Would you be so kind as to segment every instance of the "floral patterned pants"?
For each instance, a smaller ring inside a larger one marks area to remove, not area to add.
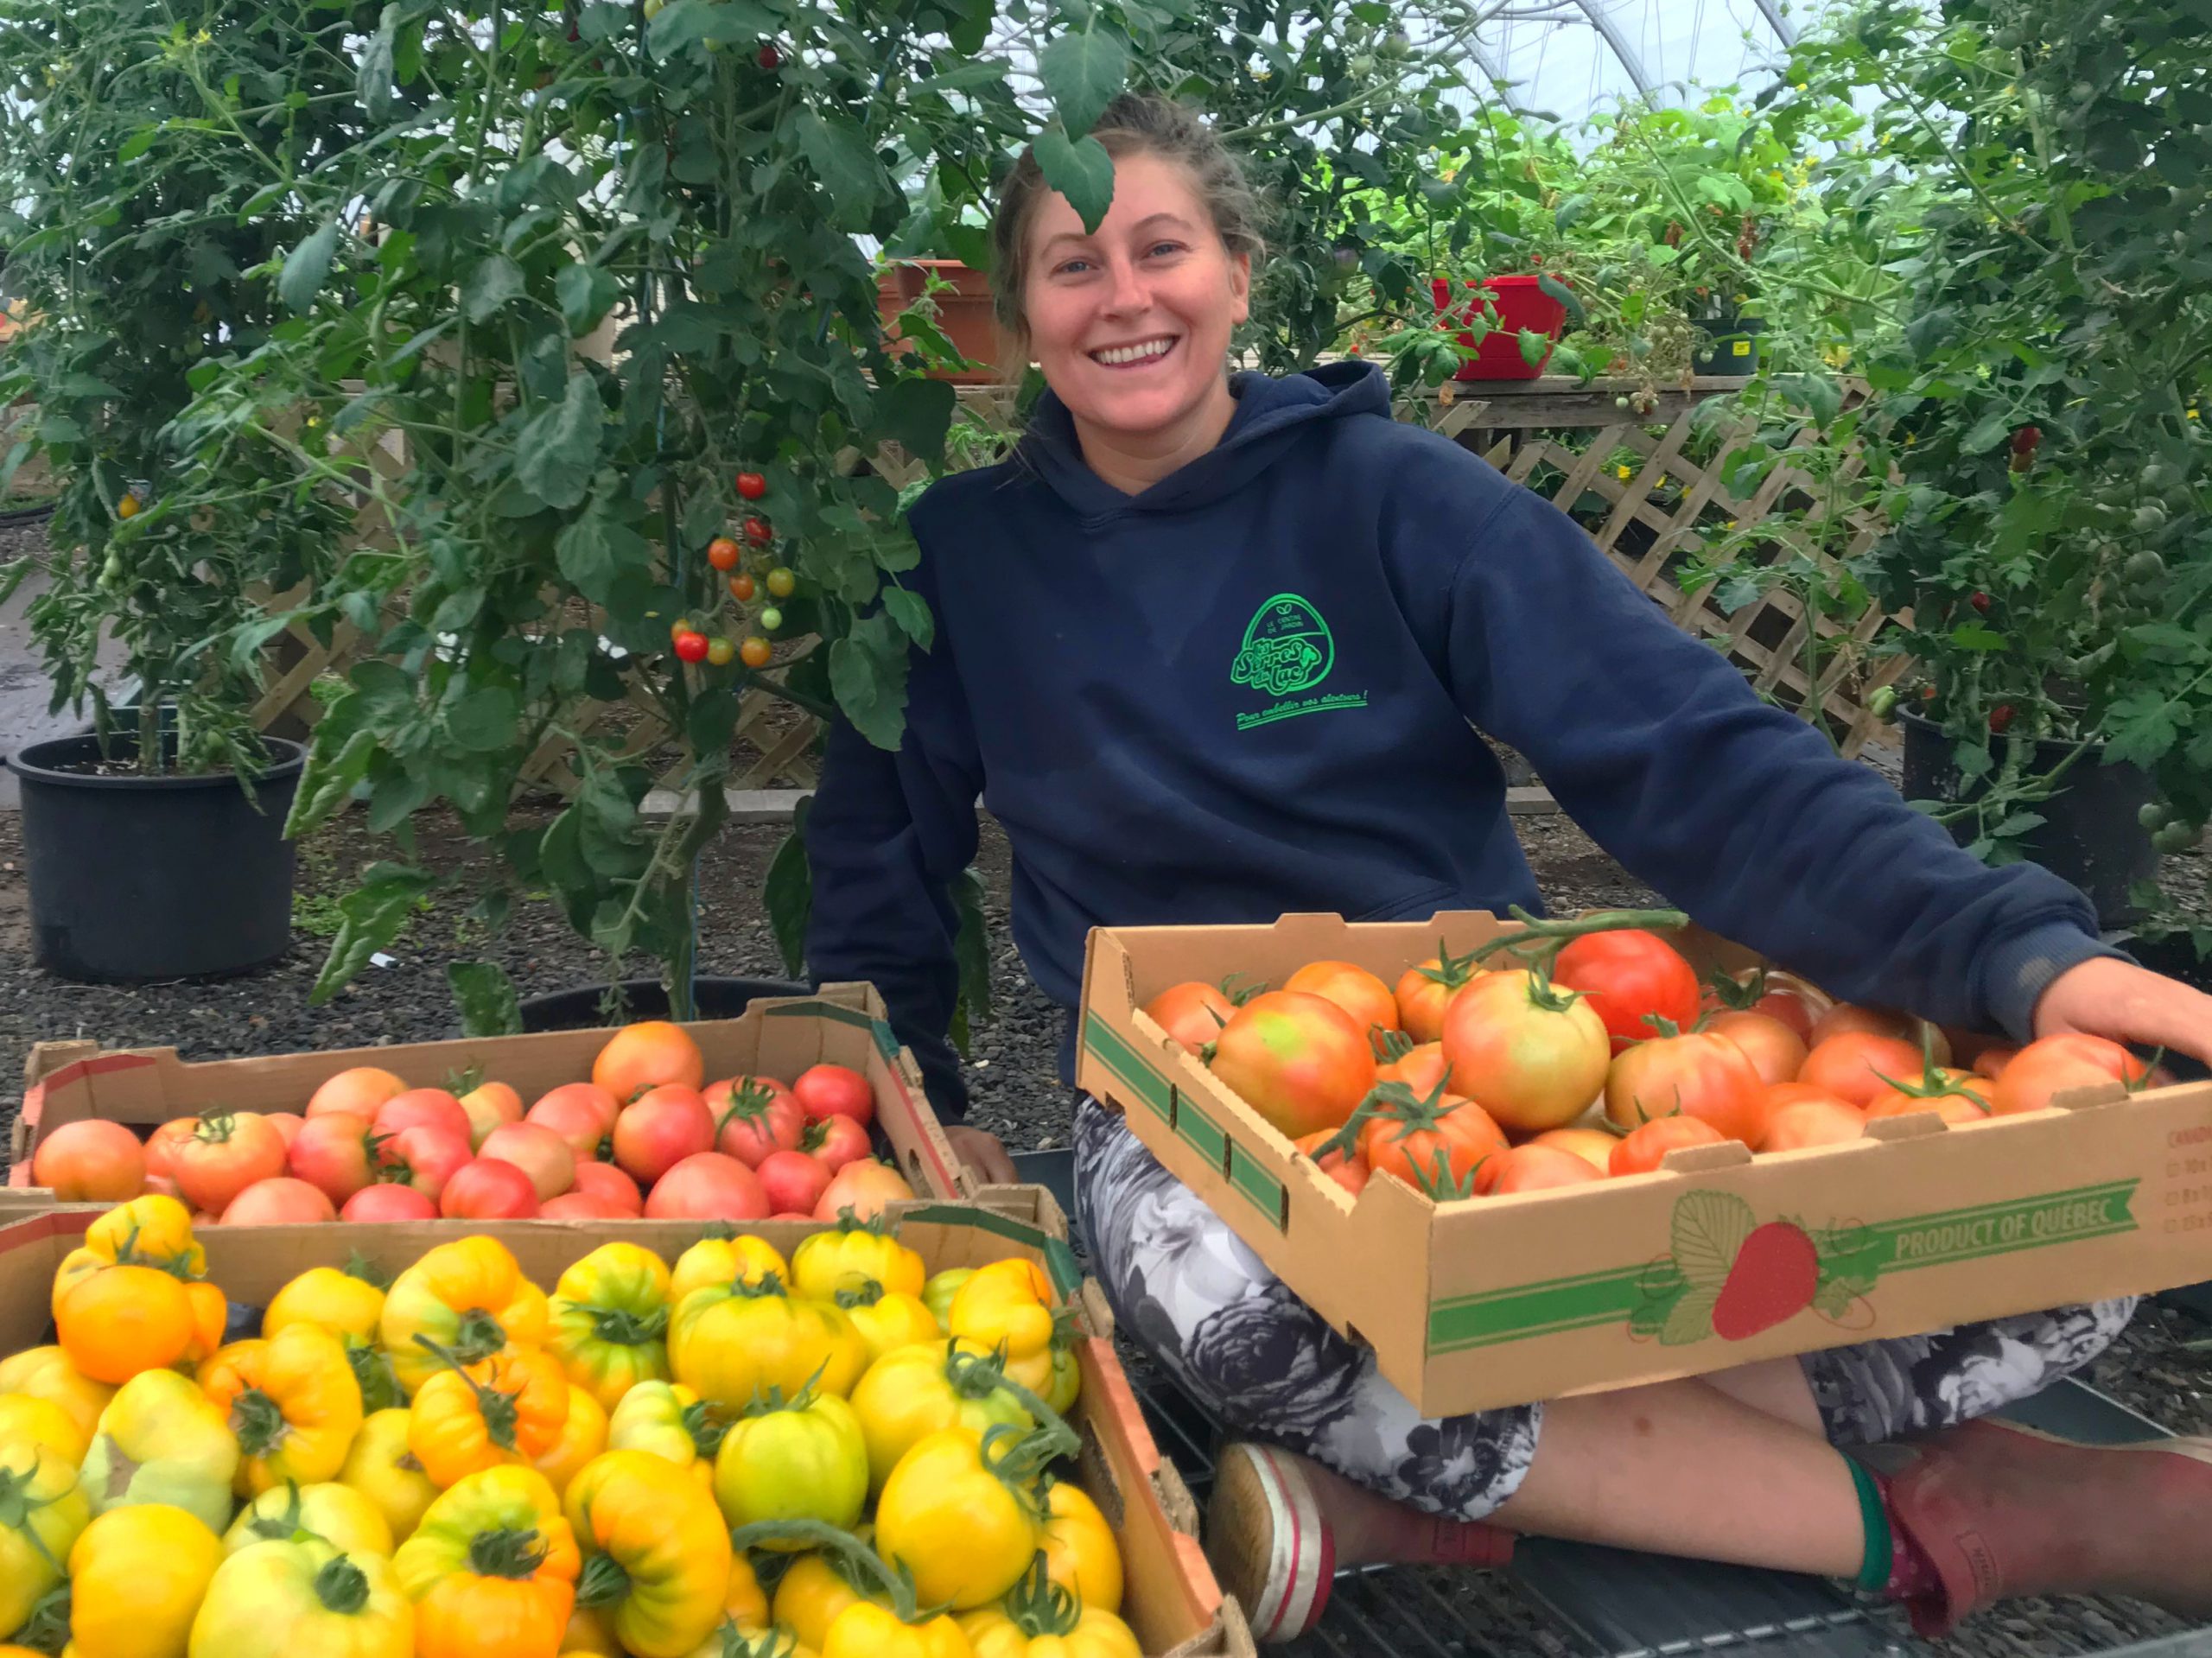
[[[1304,1453],[1360,1484],[1433,1514],[1471,1521],[1488,1515],[1515,1493],[1531,1463],[1542,1426],[1541,1404],[1427,1420],[1376,1370],[1371,1352],[1341,1337],[1264,1267],[1226,1224],[1147,1153],[1117,1114],[1085,1098],[1077,1107],[1076,1137],[1077,1203],[1094,1262],[1121,1327],[1229,1429]],[[2065,1377],[2105,1350],[2128,1321],[2136,1304],[2131,1297],[1808,1353],[1801,1359],[1829,1439],[1839,1445],[1870,1445],[1978,1418]]]

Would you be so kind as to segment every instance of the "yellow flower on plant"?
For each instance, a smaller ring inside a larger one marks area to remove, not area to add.
[[[2197,408],[2192,406],[2186,410],[2186,417],[2192,421],[2199,419],[2199,411]]]
[[[1617,477],[1622,480],[1627,480],[1631,475],[1631,468],[1625,465],[1620,465],[1616,467]]]

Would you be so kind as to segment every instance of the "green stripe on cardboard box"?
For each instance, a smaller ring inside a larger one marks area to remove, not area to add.
[[[1084,1020],[1084,1041],[1101,1062],[1128,1087],[1135,1099],[1165,1121],[1173,1121],[1173,1090],[1160,1072],[1094,1013],[1089,1013]]]
[[[1632,1335],[1679,1346],[1710,1338],[1743,1339],[1808,1310],[1836,1323],[1856,1322],[1859,1305],[1885,1275],[2126,1233],[2138,1228],[2130,1206],[2139,1182],[2129,1180],[2051,1191],[1995,1203],[1900,1217],[1882,1223],[1808,1229],[1789,1217],[1762,1218],[1737,1194],[1704,1188],[1684,1194],[1672,1211],[1669,1251],[1642,1264],[1440,1299],[1430,1309],[1428,1350],[1433,1354],[1526,1340],[1575,1330],[1625,1324]]]

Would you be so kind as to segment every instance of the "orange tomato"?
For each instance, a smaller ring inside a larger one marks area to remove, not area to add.
[[[1786,1023],[1764,1013],[1731,1011],[1714,1015],[1702,1028],[1726,1039],[1741,1050],[1764,1083],[1771,1085],[1794,1081],[1803,1064],[1809,1050],[1802,1037]]]
[[[1283,1134],[1291,1138],[1343,1123],[1374,1084],[1375,1062],[1366,1033],[1337,1002],[1309,993],[1284,990],[1263,993],[1240,1007],[1217,1039],[1213,1073]]]
[[[1510,1150],[1487,1160],[1478,1179],[1478,1188],[1491,1196],[1509,1196],[1516,1193],[1596,1182],[1606,1178],[1584,1159],[1573,1153],[1530,1144]]]
[[[1469,957],[1453,957],[1446,950],[1421,962],[1400,975],[1394,990],[1402,1028],[1419,1044],[1440,1041],[1442,1032],[1446,1011],[1452,996],[1484,971]]]
[[[1980,1075],[1994,1081],[2001,1079],[2004,1071],[2020,1050],[2014,1046],[2000,1044],[1985,1047],[1976,1055],[1970,1068]]]
[[[1769,1118],[1765,1136],[1758,1149],[1762,1152],[1779,1152],[1849,1141],[1862,1137],[1866,1116],[1858,1109],[1827,1096],[1812,1094],[1777,1106]]]
[[[54,1309],[58,1343],[77,1371],[94,1381],[120,1385],[143,1371],[169,1368],[189,1356],[198,1333],[194,1306],[184,1284],[168,1273],[147,1266],[123,1265],[102,1267],[78,1281],[61,1296]]]
[[[1584,1158],[1602,1172],[1608,1172],[1612,1149],[1619,1143],[1619,1136],[1601,1128],[1569,1127],[1541,1132],[1528,1140],[1527,1144],[1567,1151]]]
[[[1931,1038],[1936,1064],[1948,1064],[1951,1057],[1949,1041],[1939,1028],[1908,1013],[1838,1002],[1816,1019],[1807,1038],[1808,1046],[1815,1047],[1833,1036],[1847,1033],[1862,1033],[1893,1038],[1911,1049],[1915,1055],[1914,1066],[1917,1069],[1923,1031]]]
[[[2012,1115],[2045,1109],[2058,1092],[2121,1082],[2131,1086],[2143,1083],[2150,1068],[2120,1045],[2091,1034],[2069,1033],[2039,1039],[2021,1048],[1996,1079],[1990,1091],[1992,1110],[1997,1115]]]
[[[1377,1028],[1394,1031],[1401,1028],[1397,1001],[1390,988],[1374,974],[1349,962],[1321,961],[1306,964],[1293,973],[1281,988],[1287,991],[1319,994],[1343,1008],[1363,1034]]]
[[[1741,1050],[1725,1036],[1696,1032],[1638,1043],[1615,1058],[1605,1082],[1605,1109],[1611,1121],[1625,1132],[1678,1113],[1706,1120],[1723,1136],[1755,1147],[1764,1131],[1766,1084]]]
[[[1815,1042],[1796,1080],[1862,1110],[1897,1080],[1909,1080],[1921,1075],[1923,1057],[1916,1045],[1895,1036],[1851,1029]]]
[[[309,1119],[332,1113],[344,1113],[373,1120],[378,1107],[407,1089],[408,1084],[392,1072],[374,1066],[353,1067],[332,1075],[315,1089],[306,1105],[304,1115]]]
[[[1932,1110],[1937,1112],[1945,1122],[1956,1127],[1988,1121],[1993,1113],[1984,1094],[1953,1080],[1965,1077],[1980,1083],[1984,1079],[1972,1078],[1970,1073],[1947,1071],[1942,1076],[1954,1085],[1945,1092],[1923,1096],[1894,1089],[1884,1089],[1869,1105],[1865,1114],[1866,1121]]]
[[[1341,1150],[1332,1152],[1325,1157],[1316,1157],[1317,1147],[1337,1134],[1338,1130],[1324,1129],[1300,1137],[1294,1143],[1298,1149],[1316,1160],[1319,1167],[1347,1191],[1356,1196],[1363,1191],[1371,1174],[1370,1168],[1356,1152],[1348,1153]]]
[[[591,1081],[625,1104],[652,1088],[673,1083],[696,1091],[704,1083],[704,1061],[695,1041],[681,1026],[665,1020],[645,1020],[626,1026],[612,1037],[594,1060]]]
[[[1364,1125],[1359,1142],[1362,1154],[1371,1172],[1389,1173],[1440,1202],[1472,1193],[1478,1168],[1486,1159],[1507,1150],[1506,1136],[1492,1118],[1474,1102],[1446,1093],[1421,1098],[1410,1105],[1390,1106]]]
[[[62,1124],[41,1137],[30,1165],[33,1184],[53,1189],[56,1201],[117,1203],[138,1196],[143,1190],[146,1171],[144,1150],[136,1135],[122,1124],[99,1117]]]
[[[1377,1067],[1376,1082],[1402,1082],[1417,1095],[1424,1097],[1436,1091],[1437,1086],[1446,1079],[1450,1069],[1440,1041],[1423,1042],[1406,1051],[1396,1059]]]
[[[1145,1004],[1143,1011],[1166,1031],[1169,1037],[1195,1054],[1210,1048],[1236,1011],[1236,1006],[1217,986],[1193,980],[1173,985]]]
[[[1616,1177],[1657,1171],[1668,1153],[1682,1147],[1726,1143],[1726,1138],[1704,1119],[1688,1115],[1669,1115],[1649,1120],[1619,1140],[1611,1150],[1606,1172]]]

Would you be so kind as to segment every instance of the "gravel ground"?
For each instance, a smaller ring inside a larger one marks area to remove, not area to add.
[[[34,1041],[83,1035],[114,1044],[174,1045],[188,1058],[397,1043],[449,1036],[456,1029],[442,968],[453,957],[499,960],[525,994],[598,981],[607,971],[548,902],[524,903],[501,936],[483,939],[465,922],[473,853],[442,815],[426,812],[416,822],[425,861],[457,879],[414,920],[390,968],[369,968],[326,1008],[310,1008],[307,998],[327,947],[333,905],[359,867],[386,851],[352,814],[302,848],[294,946],[283,962],[255,975],[221,982],[130,987],[63,985],[29,967],[26,896],[18,820],[0,813],[0,1064],[10,1076]],[[981,861],[990,893],[995,1017],[976,1032],[970,1056],[974,1120],[1020,1150],[1065,1145],[1069,1112],[1054,1070],[1061,1015],[1027,980],[1005,931],[1007,854],[1003,838],[987,823]],[[2212,1329],[2183,1312],[2153,1305],[2089,1373],[2091,1383],[2177,1432],[2212,1432],[2212,1374],[2196,1350]],[[1948,1641],[1916,1648],[1898,1625],[1899,1650],[1939,1651],[1948,1658],[2008,1658],[2091,1652],[2175,1631],[2173,1619],[2121,1602],[2016,1603]],[[701,877],[703,972],[777,976],[783,969],[756,896],[760,879],[784,831],[756,827],[730,829]],[[1427,1587],[1482,1635],[1482,1645],[1451,1650],[1569,1655],[1593,1650],[1556,1621],[1514,1576],[1422,1573]],[[1555,910],[1650,904],[1655,899],[1562,816],[1516,822],[1548,901]],[[1376,1585],[1346,1594],[1372,1621],[1363,1627],[1346,1611],[1328,1626],[1358,1650],[1429,1650],[1433,1636],[1390,1636],[1384,1610],[1401,1600]],[[16,1099],[0,1099],[0,1128],[14,1115]],[[2182,872],[2201,891],[2201,869]]]

